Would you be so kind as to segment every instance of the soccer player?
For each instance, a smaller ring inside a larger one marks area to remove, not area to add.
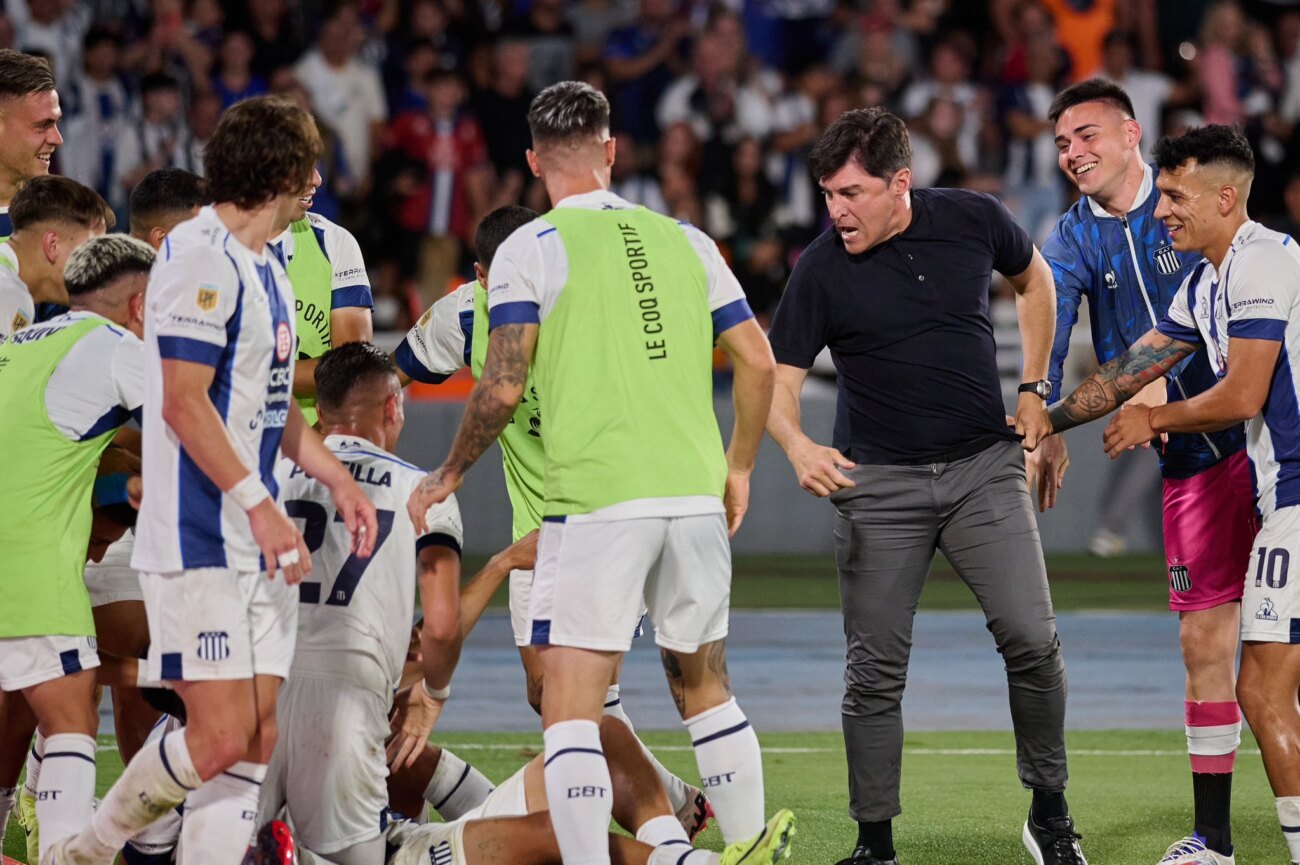
[[[313,559],[312,577],[299,585],[298,639],[289,680],[280,692],[278,711],[281,733],[264,786],[260,824],[272,819],[286,802],[299,843],[341,865],[381,865],[384,853],[383,825],[388,805],[384,744],[390,733],[389,714],[405,661],[417,584],[423,613],[420,649],[424,670],[421,684],[408,689],[409,700],[399,707],[392,764],[399,767],[423,748],[447,698],[463,640],[459,609],[462,523],[454,497],[432,507],[419,536],[405,512],[405,502],[425,472],[393,456],[404,423],[403,396],[396,370],[386,352],[368,343],[349,343],[324,353],[314,373],[324,443],[365,489],[377,508],[379,529],[370,559],[356,557],[347,531],[333,513],[330,490],[293,463],[282,462],[277,473],[286,512],[299,523]]]
[[[325,218],[309,212],[316,191],[323,182],[319,172],[313,169],[311,180],[284,221],[274,225],[276,233],[270,247],[284,265],[295,294],[297,325],[297,356],[293,392],[309,424],[316,425],[314,370],[319,357],[332,346],[352,342],[369,342],[373,334],[372,315],[373,299],[366,269],[358,243],[350,232]]]
[[[163,168],[148,173],[132,191],[129,200],[129,226],[131,235],[149,244],[156,250],[161,248],[164,239],[177,225],[197,215],[201,207],[211,203],[206,180],[182,168]]]
[[[600,721],[600,741],[609,765],[612,780],[611,803],[614,820],[635,837],[607,834],[609,859],[617,865],[775,865],[790,856],[795,824],[789,811],[778,812],[756,836],[727,846],[722,853],[693,848],[679,838],[677,820],[639,742],[630,728],[608,715]],[[391,852],[389,865],[420,865],[431,862],[440,865],[561,865],[561,856],[552,824],[544,776],[545,755],[538,755],[499,786],[481,806],[457,821],[422,826],[406,821],[391,822],[384,837]],[[302,856],[303,865],[318,865],[313,851]]]
[[[395,352],[394,358],[405,377],[436,385],[461,368],[468,365],[476,378],[482,375],[488,344],[487,290],[491,263],[500,245],[517,229],[533,221],[538,215],[527,207],[505,206],[486,215],[476,231],[476,280],[443,297],[424,313]],[[541,526],[544,503],[542,490],[544,457],[541,405],[531,373],[519,405],[500,438],[504,471],[513,514],[513,540],[518,540]],[[537,647],[530,644],[528,610],[533,574],[532,568],[510,574],[509,600],[512,629],[526,675],[529,703],[541,713],[542,677]],[[668,793],[671,805],[692,839],[705,828],[710,812],[705,794],[665,769],[647,748],[647,756]],[[631,721],[623,710],[617,676],[605,694],[605,713],[616,715],[631,727]]]
[[[0,245],[0,338],[58,311],[66,310],[68,298],[64,285],[64,267],[71,252],[90,237],[102,234],[113,225],[114,218],[106,202],[93,190],[68,178],[55,175],[40,177],[25,184],[15,196],[8,215],[12,220],[12,235]]]
[[[139,572],[151,629],[150,675],[170,681],[185,704],[189,725],[136,755],[107,795],[87,829],[49,849],[44,864],[107,865],[126,840],[185,800],[187,808],[181,840],[193,862],[231,865],[241,860],[252,836],[259,790],[275,741],[275,695],[292,659],[297,615],[297,583],[311,571],[309,554],[298,529],[276,505],[275,465],[282,452],[330,489],[338,516],[348,526],[359,561],[370,557],[378,532],[375,510],[344,466],[324,447],[289,396],[293,372],[293,296],[283,269],[267,248],[275,221],[292,208],[311,177],[321,144],[312,116],[286,100],[259,96],[228,108],[205,150],[205,172],[215,204],[173,231],[152,274],[145,326],[146,404],[143,423],[145,488],[132,564]]]
[[[91,537],[91,493],[100,456],[118,428],[140,410],[144,388],[142,343],[144,292],[154,255],[147,246],[124,237],[98,238],[78,249],[68,261],[66,287],[74,307],[69,313],[20,332],[0,346],[0,438],[21,457],[9,467],[1,501],[0,538],[6,548],[6,564],[0,577],[6,602],[0,609],[0,690],[21,693],[36,715],[46,747],[36,793],[35,811],[42,828],[42,852],[89,823],[94,786],[98,713],[92,698],[98,662],[90,604],[81,578]],[[8,807],[0,807],[0,827],[7,821]],[[2,798],[12,806],[12,789]]]
[[[1247,217],[1246,204],[1255,168],[1251,148],[1241,133],[1225,126],[1206,126],[1174,139],[1162,139],[1154,149],[1160,200],[1153,217],[1162,220],[1176,249],[1203,255],[1159,322],[1123,353],[1103,365],[1049,413],[1057,433],[1106,414],[1195,353],[1205,353],[1218,381],[1192,398],[1155,406],[1124,407],[1106,430],[1103,441],[1111,457],[1167,433],[1212,432],[1247,423],[1247,448],[1263,521],[1244,573],[1245,588],[1240,613],[1242,660],[1235,693],[1259,743],[1293,863],[1300,859],[1300,780],[1300,757],[1293,746],[1300,734],[1295,698],[1300,685],[1300,657],[1295,644],[1300,611],[1287,571],[1291,554],[1300,551],[1300,487],[1295,482],[1300,436],[1296,410],[1298,385],[1288,358],[1300,345],[1300,259],[1293,238],[1267,229]],[[1235,861],[1230,852],[1190,849],[1174,862],[1218,865]],[[1219,729],[1219,744],[1229,751],[1239,736],[1236,724]],[[1220,536],[1230,529],[1218,522],[1206,530]]]
[[[48,174],[53,153],[64,142],[57,125],[62,116],[52,70],[46,60],[9,49],[0,49],[0,241],[9,236],[13,230],[9,214],[10,204],[21,185],[32,178]]]
[[[731,843],[757,834],[765,824],[761,756],[756,735],[730,692],[725,661],[730,572],[728,533],[739,529],[748,501],[748,482],[771,400],[773,362],[769,346],[715,244],[698,230],[625,202],[608,191],[615,153],[606,98],[587,84],[569,81],[547,87],[530,105],[530,168],[544,183],[555,209],[514,233],[496,250],[488,296],[490,338],[486,360],[448,458],[417,489],[408,507],[418,527],[429,504],[453,493],[470,467],[515,415],[531,366],[545,404],[544,514],[530,605],[531,642],[540,648],[547,790],[557,839],[566,862],[593,865],[610,862],[605,831],[610,815],[610,778],[597,733],[606,690],[631,639],[642,597],[647,603],[675,700],[693,741],[698,766],[725,841]],[[725,455],[712,406],[712,352],[715,339],[733,360],[736,424]]]
[[[1233,849],[1230,827],[1232,772],[1240,731],[1240,711],[1235,698],[1235,674],[1243,575],[1256,525],[1244,430],[1238,423],[1222,430],[1170,435],[1159,451],[1164,479],[1163,532],[1169,578],[1170,608],[1179,614],[1181,649],[1186,669],[1185,722],[1193,778],[1194,832],[1171,845],[1161,863],[1231,862]],[[1174,244],[1164,223],[1154,216],[1160,196],[1152,168],[1141,159],[1142,133],[1127,93],[1111,82],[1095,79],[1072,85],[1057,96],[1048,114],[1055,124],[1060,168],[1085,196],[1061,218],[1042,250],[1054,273],[1057,296],[1057,322],[1049,378],[1059,397],[1064,361],[1081,300],[1087,297],[1094,348],[1101,363],[1114,359],[1162,319],[1182,283],[1202,259],[1199,253]],[[1207,355],[1201,352],[1150,386],[1135,402],[1153,406],[1195,397],[1218,382]],[[1048,437],[1027,460],[1031,489],[1036,487],[1042,509],[1052,506],[1069,460],[1063,436]]]

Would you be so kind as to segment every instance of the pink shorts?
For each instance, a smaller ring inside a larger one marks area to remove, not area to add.
[[[1245,452],[1241,451],[1198,474],[1186,479],[1165,479],[1163,483],[1163,529],[1170,590],[1170,609],[1176,611],[1202,610],[1241,600],[1253,541],[1259,527],[1249,466]]]

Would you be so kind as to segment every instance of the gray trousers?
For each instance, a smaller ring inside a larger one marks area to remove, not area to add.
[[[1037,525],[1026,486],[1023,452],[1018,443],[1005,441],[964,459],[916,466],[860,465],[848,473],[857,486],[834,493],[836,553],[847,648],[842,720],[849,768],[850,813],[857,821],[881,821],[898,816],[903,729],[900,703],[906,680],[915,610],[935,551],[939,548],[977,598],[1005,665],[1016,741],[1018,774],[1025,787],[1061,792],[1067,783],[1064,725],[1066,682]]]

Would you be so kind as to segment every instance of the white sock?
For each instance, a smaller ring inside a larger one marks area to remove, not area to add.
[[[544,778],[553,829],[565,865],[609,865],[610,861],[607,833],[612,812],[612,781],[601,745],[598,724],[585,720],[572,720],[553,724],[544,731],[545,753]]]
[[[657,847],[652,851],[647,861],[647,865],[719,865],[722,857],[719,853],[701,849],[691,849],[688,841],[685,847],[678,842],[672,842],[665,845]]]
[[[638,742],[665,790],[674,814],[682,811],[686,804],[693,801],[694,794],[685,782],[662,765],[649,748],[638,738]],[[616,684],[608,688],[604,708],[604,714],[618,719],[627,725],[635,736],[635,728],[625,711],[621,702],[620,686]]]
[[[9,817],[15,804],[17,796],[17,787],[4,787],[0,789],[0,838],[2,838],[8,823]]]
[[[756,735],[734,698],[725,703],[694,716],[684,722],[692,741],[704,791],[709,799],[726,843],[731,844],[754,836],[764,828],[764,783],[760,749]]]
[[[445,822],[453,822],[480,805],[495,788],[483,774],[444,747],[432,777],[424,793],[424,798],[442,817]]]
[[[34,797],[37,790],[42,761],[45,748],[46,738],[37,730],[34,742],[28,753],[26,761],[26,772],[23,785],[24,793],[29,796]]]
[[[190,793],[203,784],[191,760],[183,730],[166,734],[157,743],[143,747],[130,762],[117,782],[111,787],[91,821],[91,832],[82,832],[74,842],[75,850],[69,851],[75,862],[83,855],[93,861],[107,861],[145,827],[172,811]]]
[[[1278,797],[1275,801],[1277,815],[1287,844],[1292,862],[1300,862],[1300,797]]]
[[[36,810],[40,833],[40,846],[42,857],[53,844],[81,831],[89,825],[93,812],[93,800],[95,789],[95,766],[96,743],[94,737],[83,734],[54,734],[45,741],[44,756],[36,796]]]
[[[680,821],[674,816],[670,815],[662,815],[646,821],[635,833],[636,840],[653,847],[657,847],[670,843],[685,842],[689,847],[690,841]]]
[[[267,765],[241,761],[212,778],[187,797],[179,844],[187,865],[240,865],[255,834],[260,788],[267,771]]]

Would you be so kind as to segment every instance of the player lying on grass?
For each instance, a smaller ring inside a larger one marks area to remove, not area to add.
[[[438,384],[463,367],[468,367],[477,380],[482,374],[487,353],[489,330],[487,290],[491,264],[498,248],[513,232],[535,220],[539,214],[525,207],[510,205],[493,210],[480,223],[475,235],[475,278],[439,300],[423,314],[393,355],[404,379]],[[517,540],[541,527],[543,504],[544,426],[534,379],[530,374],[520,403],[500,437],[504,473],[512,510],[513,537]],[[543,681],[538,647],[531,644],[528,612],[534,574],[531,567],[510,574],[509,603],[513,634],[526,675],[528,701],[540,715]],[[704,829],[712,812],[703,792],[665,769],[647,748],[647,756],[668,793],[669,800],[691,839]],[[619,679],[621,664],[605,694],[604,711],[633,726],[621,702]]]
[[[693,848],[680,838],[681,827],[639,741],[625,723],[607,715],[600,723],[601,742],[610,770],[613,820],[636,837],[608,834],[609,851],[612,865],[773,865],[789,856],[794,833],[792,813],[780,810],[755,837],[729,845],[722,853]],[[389,865],[561,865],[561,857],[550,820],[543,773],[544,756],[539,754],[493,791],[481,806],[457,821],[423,825],[400,819],[390,824],[384,835],[390,849]],[[331,860],[308,851],[300,848],[302,865],[328,865]]]
[[[1205,257],[1183,284],[1163,320],[1121,356],[1103,365],[1049,413],[1056,433],[1107,414],[1196,351],[1206,351],[1220,381],[1189,400],[1149,408],[1123,409],[1111,420],[1103,439],[1111,457],[1170,432],[1209,432],[1247,421],[1247,450],[1263,520],[1246,573],[1241,615],[1242,659],[1236,695],[1260,747],[1293,863],[1300,858],[1300,754],[1294,744],[1300,737],[1297,692],[1300,688],[1299,605],[1287,571],[1292,553],[1300,554],[1300,421],[1297,380],[1288,357],[1300,349],[1300,253],[1293,239],[1248,219],[1246,205],[1254,172],[1254,159],[1246,138],[1228,126],[1207,126],[1161,142],[1154,148],[1161,198],[1154,216],[1164,221],[1177,250],[1198,250]],[[1203,850],[1204,854],[1177,861],[1206,865],[1231,863],[1234,857]],[[1235,748],[1235,735],[1223,742],[1224,754]]]

